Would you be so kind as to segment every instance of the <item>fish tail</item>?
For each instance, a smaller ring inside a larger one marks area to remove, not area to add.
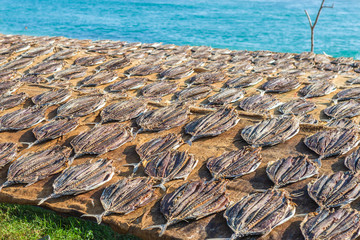
[[[40,200],[38,204],[39,205],[40,205],[46,201],[54,197],[55,195],[56,194],[52,194],[48,196],[47,197],[38,199],[39,200]]]
[[[196,138],[192,137],[190,139],[185,142],[190,146],[192,145],[192,143],[195,139]]]
[[[264,96],[265,92],[264,90],[260,89],[256,89],[259,93],[260,91],[260,96]]]
[[[322,157],[320,157],[314,160],[314,162],[318,165],[319,169],[322,165],[321,161]]]
[[[127,166],[134,167],[133,172],[134,174],[138,169],[139,165],[140,167],[141,162],[137,163],[133,163],[125,164],[122,166]]]
[[[334,104],[335,106],[338,102],[338,99],[332,99],[332,101]]]
[[[161,237],[163,235],[167,228],[169,224],[170,223],[166,223],[166,224],[157,225],[153,225],[146,228],[144,230],[154,229],[155,228],[159,228],[160,230],[159,236]]]
[[[38,141],[34,141],[36,142],[20,142],[21,144],[26,145],[27,145],[27,149],[31,148],[32,146],[38,143]]]
[[[98,224],[100,224],[102,221],[103,216],[105,216],[106,212],[106,211],[100,214],[84,214],[80,217],[92,217],[96,218]]]
[[[0,186],[0,193],[2,189],[3,188],[9,186],[13,183],[9,181],[7,181],[5,182],[1,185]]]
[[[161,188],[165,193],[166,191],[166,187],[164,185],[165,181],[163,181],[159,184],[154,186],[154,187],[158,187]]]

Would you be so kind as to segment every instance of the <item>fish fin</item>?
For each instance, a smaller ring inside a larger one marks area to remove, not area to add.
[[[334,104],[335,106],[338,102],[338,99],[332,99],[332,101]]]
[[[165,182],[163,180],[160,184],[153,186],[155,188],[156,187],[161,188],[165,193],[166,191],[166,187],[164,185]]]
[[[161,237],[163,235],[167,228],[169,224],[168,222],[165,224],[157,225],[153,225],[148,227],[142,230],[147,230],[157,228],[161,229],[160,230],[159,236]]]
[[[256,91],[260,92],[260,95],[263,96],[264,96],[265,92],[265,90],[260,89],[256,89]]]
[[[28,187],[32,185],[38,181],[38,179],[37,179],[34,181],[26,184],[25,187]]]
[[[296,198],[304,195],[304,193],[302,192],[298,192],[300,193],[293,193],[289,195],[293,198]]]
[[[141,162],[137,163],[132,163],[122,165],[125,166],[134,167],[133,172],[134,174],[138,169],[138,168],[141,164]]]
[[[54,193],[44,198],[37,199],[40,200],[38,204],[39,205],[40,205],[46,201],[54,197],[56,195]]]
[[[103,216],[105,216],[107,212],[105,210],[103,213],[99,214],[84,214],[80,216],[83,217],[92,217],[96,218],[97,223],[100,224],[102,221]]]

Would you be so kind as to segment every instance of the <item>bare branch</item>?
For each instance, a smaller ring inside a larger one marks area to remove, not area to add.
[[[322,0],[322,2],[317,15],[314,23],[313,25],[314,29],[317,23],[322,9],[325,2],[325,0]]]
[[[334,8],[334,3],[330,6],[323,6],[323,8]]]
[[[310,17],[307,11],[308,10],[304,10],[307,16],[309,23],[309,24],[312,29],[312,22]]]

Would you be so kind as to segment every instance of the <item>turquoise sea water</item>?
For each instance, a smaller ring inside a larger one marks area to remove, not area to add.
[[[310,29],[304,12],[306,8],[314,20],[321,0],[192,0],[179,0],[173,1],[155,0],[12,0],[0,0],[0,33],[15,34],[62,36],[84,39],[103,39],[120,40],[132,42],[154,42],[173,43],[179,45],[205,45],[222,48],[256,50],[268,50],[282,52],[297,52],[308,51],[310,47]],[[360,0],[327,0],[326,3],[330,5],[334,2],[334,9],[324,9],[315,30],[315,51],[319,53],[323,52],[335,56],[350,56],[360,59]]]

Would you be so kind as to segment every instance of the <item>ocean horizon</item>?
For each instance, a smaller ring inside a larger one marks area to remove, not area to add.
[[[188,45],[204,45],[219,48],[228,48],[234,50],[268,50],[276,52],[289,52],[298,53],[310,50],[310,28],[304,9],[308,10],[314,22],[321,1],[305,0],[301,1],[279,0],[221,1],[205,0],[193,1],[179,0],[175,1],[153,0],[136,1],[110,0],[89,1],[81,0],[59,0],[55,1],[37,0],[26,0],[22,1],[4,0],[0,6],[0,32],[4,34],[20,34],[40,36],[63,36],[72,38],[98,40],[103,39],[146,43],[161,42],[165,44]],[[360,59],[360,18],[358,14],[360,7],[360,0],[351,0],[345,1],[335,0],[326,2],[326,6],[334,4],[334,9],[323,9],[315,30],[315,52],[328,54],[335,57],[345,56]]]

